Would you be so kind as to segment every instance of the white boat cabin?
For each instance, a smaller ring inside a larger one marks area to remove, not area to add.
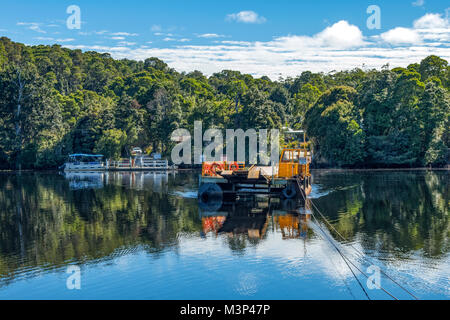
[[[69,159],[64,165],[64,171],[102,171],[106,169],[106,168],[103,162],[103,155],[78,154],[69,155]]]

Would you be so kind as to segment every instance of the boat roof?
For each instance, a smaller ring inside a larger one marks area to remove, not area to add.
[[[71,157],[103,157],[103,155],[99,155],[87,154],[72,154],[68,156]]]

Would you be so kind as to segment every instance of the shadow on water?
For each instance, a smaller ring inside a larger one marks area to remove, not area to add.
[[[311,215],[311,204],[255,196],[232,203],[213,203],[199,204],[196,197],[198,180],[197,173],[109,172],[60,175],[45,173],[0,174],[0,288],[24,277],[34,277],[39,270],[57,269],[69,263],[94,264],[110,260],[136,251],[144,252],[154,260],[169,252],[178,252],[182,238],[191,241],[213,238],[223,240],[232,254],[246,256],[246,248],[262,246],[275,236],[284,241],[299,239],[306,243],[316,237],[314,230],[308,226]],[[448,261],[449,247],[449,172],[314,172],[314,202],[338,231],[351,243],[358,245],[366,254],[381,260],[397,262],[414,258],[424,263]]]

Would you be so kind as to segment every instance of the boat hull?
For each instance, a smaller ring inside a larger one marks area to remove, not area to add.
[[[75,164],[77,163],[66,163],[64,166],[64,171],[67,172],[80,172],[99,171],[105,171],[106,169],[104,165],[102,164],[97,164],[81,163]]]

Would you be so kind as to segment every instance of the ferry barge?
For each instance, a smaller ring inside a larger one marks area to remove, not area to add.
[[[199,178],[199,188],[198,197],[200,202],[207,203],[211,201],[234,201],[240,196],[248,194],[266,194],[270,196],[276,196],[286,199],[292,199],[305,197],[311,193],[311,183],[310,164],[312,159],[311,154],[306,148],[299,148],[297,149],[286,149],[282,150],[280,160],[278,165],[270,167],[258,166],[252,166],[249,168],[245,168],[245,164],[240,162],[204,162],[202,168],[202,174]]]

